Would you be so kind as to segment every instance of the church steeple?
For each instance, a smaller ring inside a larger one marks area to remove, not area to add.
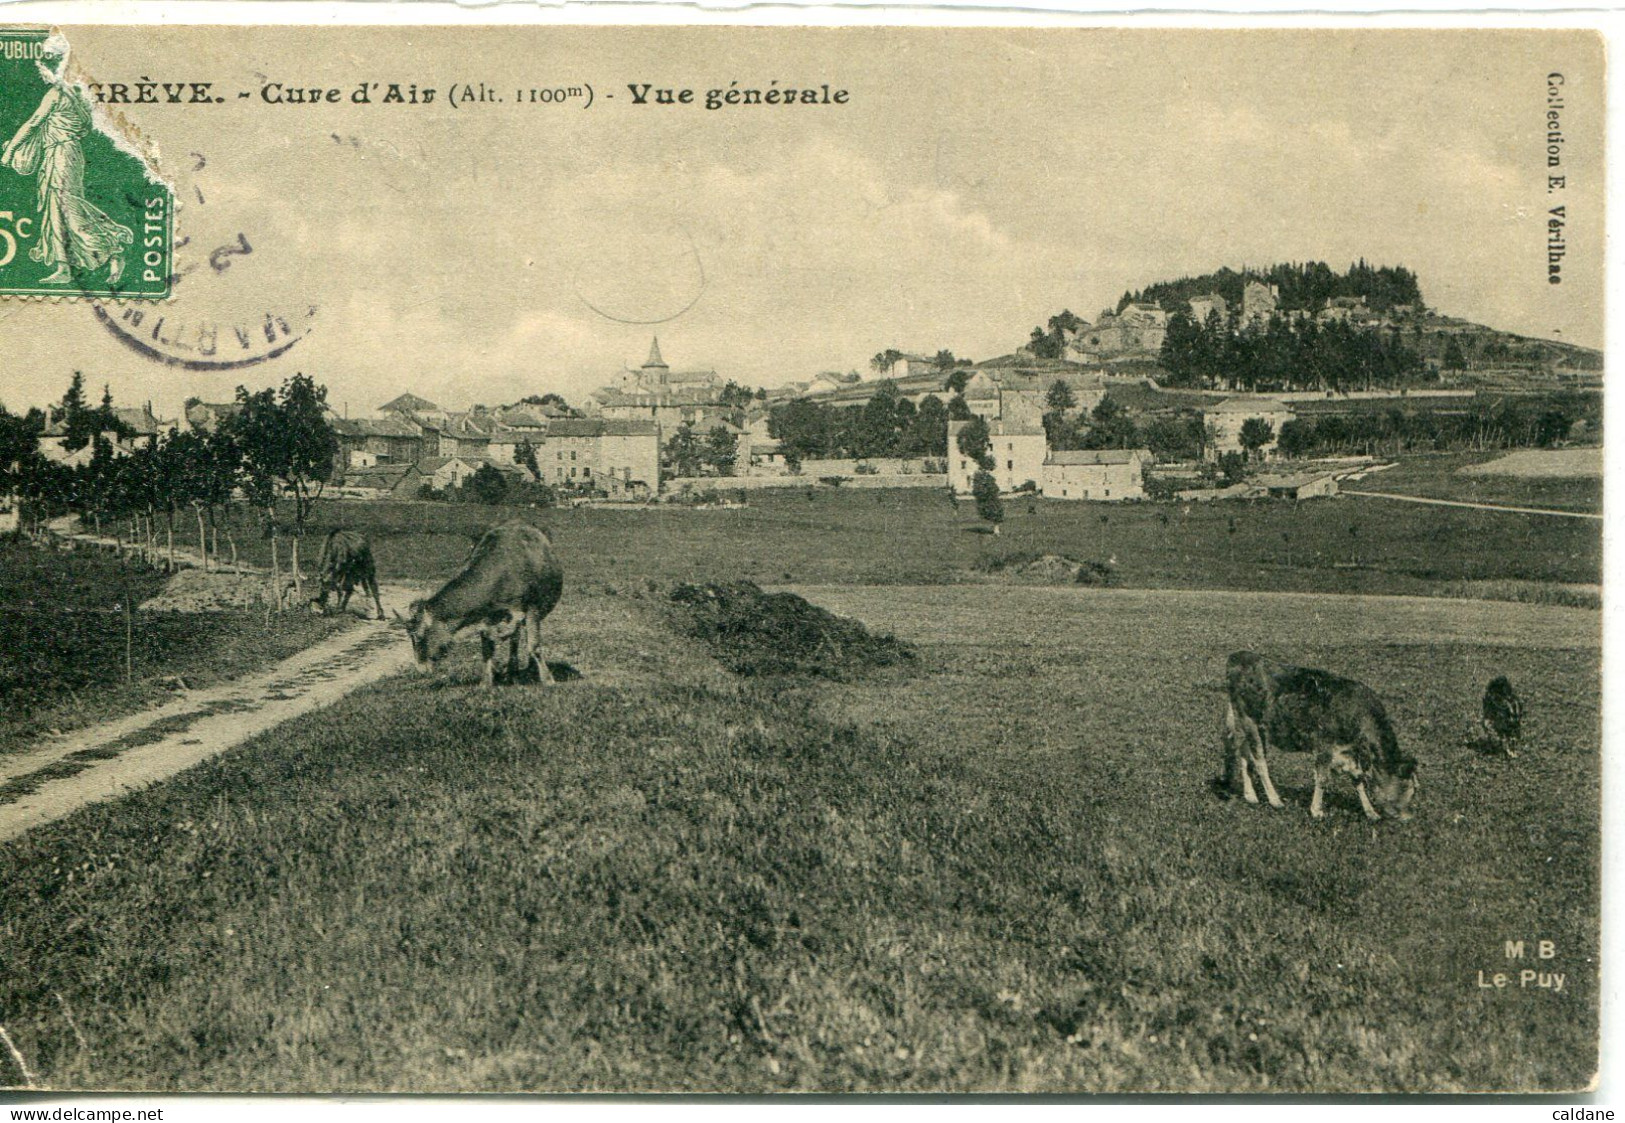
[[[658,343],[658,336],[654,336],[648,358],[641,368],[646,370],[655,369],[665,370],[669,369],[661,355]]]

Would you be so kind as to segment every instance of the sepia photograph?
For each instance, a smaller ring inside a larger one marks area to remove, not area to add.
[[[1605,38],[1585,27],[247,25],[30,21],[24,5],[0,29],[0,1089],[9,1104],[84,1093],[505,1094],[1570,1094],[1597,1087],[1601,989]]]

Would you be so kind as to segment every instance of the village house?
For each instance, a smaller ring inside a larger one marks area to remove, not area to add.
[[[1043,463],[1040,489],[1045,498],[1075,500],[1119,501],[1144,499],[1144,470],[1154,459],[1147,449],[1125,450],[1061,450],[1049,452]]]
[[[1262,473],[1249,482],[1270,498],[1298,500],[1336,496],[1339,492],[1336,474],[1306,472],[1302,473]]]
[[[188,398],[183,407],[185,420],[194,428],[207,432],[214,432],[220,423],[238,413],[242,407],[237,403],[207,403],[195,398]]]
[[[161,421],[153,415],[150,402],[141,407],[115,407],[112,413],[123,429],[123,433],[111,430],[98,433],[96,438],[108,445],[112,454],[117,457],[126,456],[153,443],[160,432],[176,428],[177,421]],[[94,455],[95,439],[74,450],[67,449],[68,431],[64,417],[53,411],[36,442],[40,455],[49,461],[71,467],[88,464]]]
[[[1249,280],[1244,287],[1241,320],[1242,324],[1266,324],[1277,309],[1279,297],[1278,286],[1265,284],[1256,280]]]
[[[1159,353],[1167,331],[1167,313],[1155,304],[1129,303],[1120,311],[1103,310],[1094,324],[1084,323],[1075,329],[1063,333],[1063,345],[1068,356],[1090,364],[1106,359],[1128,356],[1153,356]]]
[[[1013,492],[1030,481],[1037,488],[1043,475],[1043,466],[1047,451],[1047,439],[1042,426],[995,418],[987,422],[990,436],[990,455],[994,462],[992,474],[1001,491]],[[961,451],[958,445],[958,435],[968,422],[949,421],[948,426],[948,484],[954,493],[969,493],[974,476],[981,468]]]
[[[1226,323],[1228,312],[1228,304],[1223,296],[1215,293],[1211,293],[1191,298],[1188,302],[1191,320],[1199,326],[1206,324],[1210,316],[1216,313],[1220,324]]]
[[[1252,395],[1241,395],[1222,400],[1213,406],[1202,410],[1203,425],[1212,435],[1204,450],[1205,459],[1216,460],[1228,452],[1244,453],[1240,432],[1248,419],[1258,418],[1266,422],[1271,428],[1271,439],[1258,450],[1265,457],[1272,456],[1276,449],[1282,425],[1297,416],[1290,406],[1275,398]]]
[[[467,479],[475,474],[481,465],[487,462],[478,458],[427,456],[416,463],[417,472],[423,481],[438,490],[460,487]]]
[[[373,465],[383,462],[398,464],[414,463],[430,452],[438,453],[438,440],[421,425],[401,413],[388,413],[384,418],[364,419],[329,418],[329,424],[338,440],[337,468],[342,472],[352,466]]]
[[[372,465],[353,467],[345,472],[341,483],[335,490],[335,494],[368,499],[389,499],[404,500],[417,498],[419,490],[425,481],[416,463],[380,462]]]
[[[871,377],[876,381],[886,380],[901,381],[906,379],[931,376],[940,376],[944,373],[937,366],[935,358],[913,353],[902,353],[885,370],[877,372],[871,370]]]
[[[1363,296],[1328,298],[1320,312],[1316,314],[1316,320],[1322,323],[1340,322],[1345,323],[1357,322],[1369,318],[1371,314]]]
[[[611,478],[622,485],[640,482],[656,493],[659,482],[660,431],[653,421],[597,418],[563,419],[553,422],[538,449],[538,461],[543,482],[556,487],[607,490]]]
[[[398,414],[409,417],[420,416],[436,416],[444,412],[434,403],[410,393],[405,393],[378,407],[379,412],[386,414]]]

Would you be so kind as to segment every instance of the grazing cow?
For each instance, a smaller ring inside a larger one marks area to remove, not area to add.
[[[479,629],[485,663],[484,684],[493,687],[497,677],[496,649],[500,639],[509,643],[507,679],[522,678],[527,672],[518,666],[521,628],[528,659],[534,662],[539,683],[552,681],[541,655],[540,630],[541,620],[556,606],[562,594],[563,574],[547,533],[521,522],[511,522],[490,531],[477,543],[462,571],[429,599],[414,602],[408,628],[419,667],[439,661],[458,633],[473,628]]]
[[[1482,700],[1482,723],[1487,735],[1510,758],[1517,757],[1513,746],[1521,740],[1521,725],[1523,714],[1523,704],[1507,678],[1501,675],[1488,684]]]
[[[1238,769],[1245,801],[1257,803],[1248,767],[1256,773],[1271,807],[1284,806],[1269,777],[1266,749],[1314,753],[1314,788],[1310,811],[1315,818],[1323,817],[1323,790],[1328,773],[1336,769],[1352,776],[1366,818],[1377,821],[1383,814],[1409,820],[1409,805],[1414,795],[1416,761],[1402,751],[1379,697],[1363,684],[1320,670],[1284,665],[1243,650],[1232,654],[1227,661],[1226,765],[1224,787],[1233,791]]]
[[[310,602],[313,610],[326,614],[330,593],[339,592],[338,611],[345,611],[354,590],[359,586],[373,598],[378,619],[385,619],[379,596],[374,558],[368,539],[359,533],[335,528],[325,539],[318,564],[321,593]]]

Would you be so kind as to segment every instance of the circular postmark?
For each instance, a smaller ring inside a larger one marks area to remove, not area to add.
[[[251,210],[231,195],[230,186],[214,182],[208,157],[193,151],[174,179],[178,224],[169,299],[159,302],[97,300],[91,303],[92,314],[122,343],[151,361],[192,370],[230,370],[265,362],[287,353],[312,330],[318,308],[297,290],[296,271],[287,269],[285,257],[269,251],[275,233],[256,225]]]
[[[571,283],[578,300],[593,312],[613,322],[636,325],[655,325],[675,320],[693,308],[704,293],[706,277],[698,246],[690,231],[679,223],[627,222],[620,237],[608,243],[595,245],[574,270]]]

